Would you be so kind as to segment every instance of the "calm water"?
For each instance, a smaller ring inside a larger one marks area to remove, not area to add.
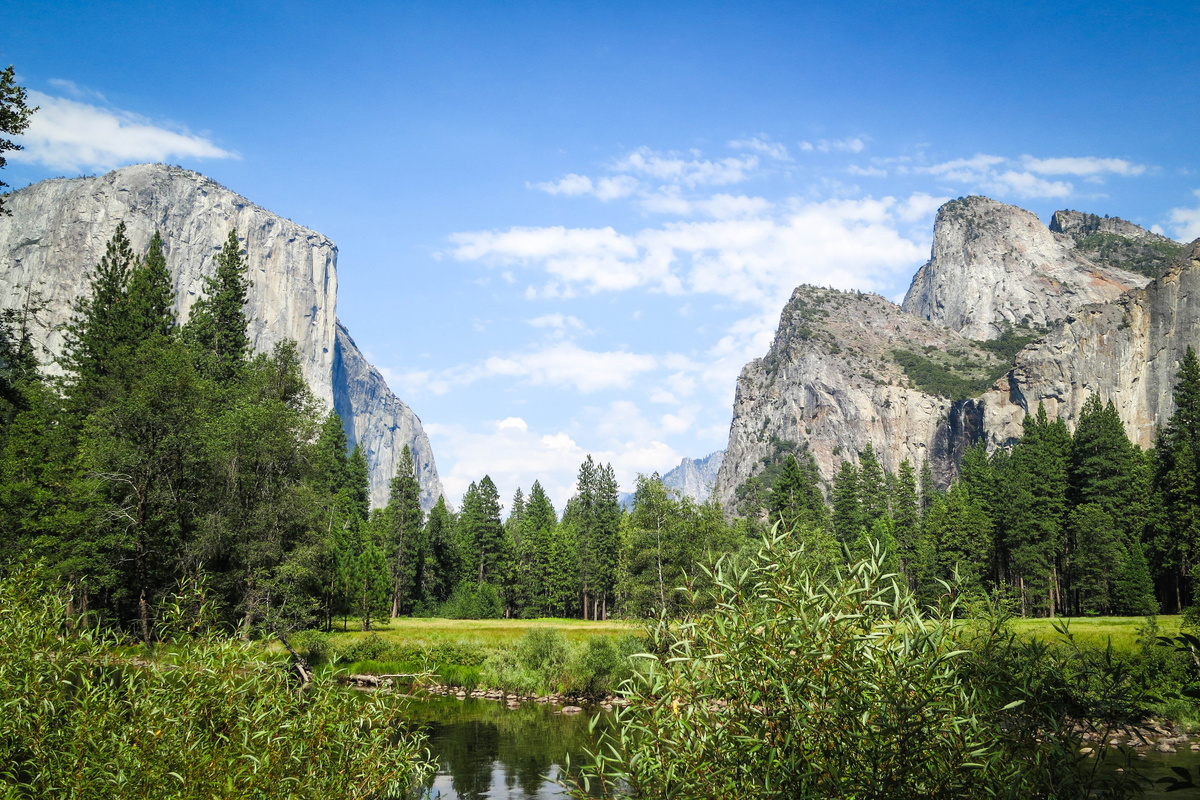
[[[562,798],[563,792],[549,776],[557,775],[568,754],[576,764],[591,740],[588,729],[589,713],[569,715],[555,714],[556,707],[527,703],[517,710],[509,710],[504,704],[487,700],[432,697],[410,705],[412,723],[423,726],[429,733],[428,745],[440,767],[426,789],[425,798],[447,800],[490,798],[504,800]],[[1200,755],[1185,748],[1174,754],[1148,753],[1145,759],[1130,757],[1128,766],[1149,781],[1171,774],[1172,766],[1186,767],[1195,776],[1200,775]],[[1200,791],[1164,792],[1150,783],[1144,798],[1171,798],[1200,797]],[[1123,756],[1113,748],[1101,770],[1113,769],[1123,764]],[[597,727],[604,726],[603,716]]]
[[[426,797],[445,800],[485,798],[511,799],[564,797],[563,793],[554,781],[544,777],[557,775],[569,754],[573,763],[578,763],[583,750],[590,743],[589,712],[571,715],[555,714],[556,707],[527,703],[512,711],[497,701],[433,697],[411,705],[413,723],[424,725],[429,734],[428,746],[439,764],[438,773],[427,788]]]

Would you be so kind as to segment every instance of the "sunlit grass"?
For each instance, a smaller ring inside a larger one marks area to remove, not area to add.
[[[1034,636],[1049,641],[1056,641],[1061,637],[1054,629],[1054,623],[1067,624],[1070,632],[1081,645],[1104,648],[1110,636],[1115,651],[1129,652],[1137,649],[1140,632],[1147,624],[1147,617],[1084,617],[1068,618],[1060,617],[1053,620],[1045,618],[1016,618],[1012,623],[1014,630],[1021,635]],[[1157,636],[1178,636],[1182,617],[1178,615],[1165,615],[1156,617],[1158,628]]]
[[[402,617],[380,623],[372,622],[370,631],[362,631],[360,621],[355,618],[347,619],[344,630],[341,619],[335,622],[329,641],[334,651],[343,650],[358,640],[376,636],[389,645],[424,648],[440,645],[455,645],[491,652],[510,649],[529,629],[556,628],[572,645],[579,645],[596,636],[638,635],[644,630],[640,623],[613,620],[605,621],[590,621],[562,618],[471,620],[456,620],[436,618],[412,618]],[[267,651],[274,655],[284,652],[281,644],[275,641],[264,642]]]

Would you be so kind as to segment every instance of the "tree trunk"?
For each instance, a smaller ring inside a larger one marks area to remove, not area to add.
[[[1055,568],[1052,566],[1050,571],[1049,590],[1049,617],[1054,619],[1056,611],[1056,606],[1055,602],[1056,594],[1057,577]]]
[[[588,620],[588,592],[585,586],[583,593],[582,616],[584,620]]]
[[[148,609],[145,599],[145,593],[143,588],[139,600],[139,613],[142,636],[144,643],[149,644],[149,639]]]

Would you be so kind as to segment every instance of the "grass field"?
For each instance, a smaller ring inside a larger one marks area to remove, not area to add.
[[[375,634],[389,643],[402,645],[452,643],[467,643],[489,649],[500,649],[513,644],[531,628],[557,628],[571,642],[578,643],[597,635],[639,634],[642,629],[639,624],[612,620],[599,622],[555,618],[510,620],[504,619],[482,620],[456,620],[433,618],[412,618],[402,617],[380,624],[372,623],[370,632],[359,631],[360,622],[351,620],[345,633],[336,623],[331,638],[334,645]]]
[[[1016,619],[1012,622],[1014,631],[1025,636],[1034,636],[1051,642],[1061,638],[1052,625],[1056,622],[1069,625],[1069,630],[1080,644],[1101,648],[1105,647],[1110,636],[1115,651],[1130,652],[1138,648],[1137,641],[1140,631],[1147,623],[1145,617],[1100,617],[1060,618],[1053,620],[1044,618]],[[1179,632],[1182,618],[1177,615],[1157,617],[1158,636],[1176,636]]]

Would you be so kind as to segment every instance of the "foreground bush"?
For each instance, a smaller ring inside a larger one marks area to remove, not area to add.
[[[0,579],[0,740],[0,781],[10,797],[101,798],[400,798],[431,769],[417,735],[398,734],[401,706],[385,695],[361,698],[327,683],[300,689],[294,676],[282,666],[254,659],[250,646],[181,622],[201,616],[181,602],[166,611],[163,629],[174,631],[166,646],[147,656],[140,648],[122,648],[111,634],[71,619],[56,586],[27,571]]]
[[[717,604],[712,612],[679,624],[664,620],[651,629],[654,651],[626,685],[629,703],[613,733],[603,736],[589,763],[574,773],[578,797],[584,789],[647,798],[959,798],[1039,796],[1023,789],[1050,784],[1040,766],[1017,763],[1010,738],[1000,735],[1006,716],[1020,707],[1015,693],[1004,691],[1002,676],[990,676],[989,690],[981,694],[969,680],[979,669],[961,643],[974,633],[954,619],[952,602],[943,609],[920,609],[903,581],[882,572],[880,553],[822,580],[808,557],[777,538],[736,569],[720,564],[714,577]]]

